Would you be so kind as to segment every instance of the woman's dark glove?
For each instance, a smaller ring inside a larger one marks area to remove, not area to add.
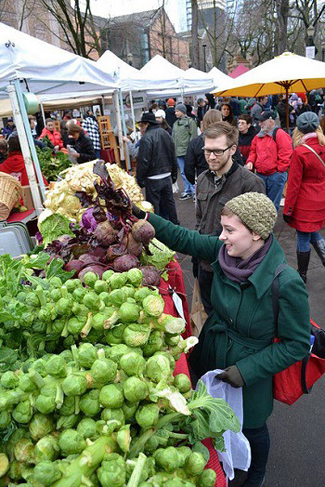
[[[283,214],[283,220],[287,223],[291,223],[293,221],[293,217],[285,214]]]
[[[217,375],[216,374],[216,378],[222,381],[227,383],[236,388],[242,387],[246,385],[239,370],[237,366],[235,365],[234,365],[227,368],[221,373]]]
[[[132,204],[132,214],[138,218],[139,219],[145,219],[147,213],[141,209],[133,203]]]

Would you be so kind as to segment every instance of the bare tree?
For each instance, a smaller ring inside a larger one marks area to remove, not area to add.
[[[281,54],[288,49],[288,28],[289,6],[289,0],[275,0],[275,5],[277,17],[277,29],[276,34],[277,32],[276,46],[277,54]]]
[[[197,0],[191,0],[192,16],[191,34],[192,42],[192,66],[197,69],[199,69],[200,65],[199,47],[198,34],[198,25],[199,21],[198,8]]]

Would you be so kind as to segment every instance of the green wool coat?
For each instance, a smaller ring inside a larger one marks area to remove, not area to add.
[[[290,267],[286,267],[278,277],[279,295],[278,336],[282,342],[274,343],[275,331],[271,288],[276,268],[285,261],[284,252],[274,236],[269,251],[247,282],[240,284],[233,283],[221,270],[218,260],[218,253],[223,244],[217,237],[201,234],[173,224],[156,215],[150,215],[149,220],[156,230],[156,237],[175,251],[194,256],[212,263],[214,274],[211,291],[211,299],[214,309],[206,321],[199,338],[199,343],[194,349],[190,357],[191,366],[198,377],[210,370],[221,369],[236,364],[245,382],[243,390],[244,428],[257,428],[263,425],[273,410],[273,393],[272,389],[273,375],[305,357],[309,350],[310,342],[310,329],[308,297],[305,286],[297,272]]]

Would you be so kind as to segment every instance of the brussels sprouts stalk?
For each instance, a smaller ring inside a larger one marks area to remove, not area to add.
[[[30,377],[37,387],[40,389],[45,385],[45,381],[41,375],[34,369],[31,369],[29,373]]]
[[[104,359],[106,358],[105,354],[105,350],[101,348],[101,349],[98,350],[97,355],[99,359]]]
[[[35,291],[38,298],[40,302],[41,306],[41,307],[46,306],[46,301],[47,303],[46,297],[44,293],[44,291],[42,287],[38,285]]]
[[[80,401],[80,396],[75,396],[75,412],[74,410],[75,415],[78,415],[80,411],[80,405],[79,407]]]
[[[83,328],[82,329],[80,333],[81,337],[85,338],[86,337],[87,337],[92,327],[92,312],[89,312],[88,315],[87,321]]]
[[[127,485],[127,487],[138,487],[141,477],[143,469],[144,469],[147,458],[143,453],[140,453],[134,469]]]
[[[62,296],[63,298],[67,298],[68,296],[68,290],[66,286],[62,286],[61,289]]]
[[[62,407],[64,400],[64,394],[62,388],[61,383],[58,383],[56,387],[56,394],[55,401],[57,409],[59,409]]]

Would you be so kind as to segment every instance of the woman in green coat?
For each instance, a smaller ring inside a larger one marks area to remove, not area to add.
[[[285,265],[278,278],[279,293],[278,337],[282,340],[274,344],[275,330],[271,289],[276,270],[286,262],[283,250],[272,233],[277,215],[276,209],[270,199],[260,193],[251,192],[240,195],[227,202],[222,212],[221,222],[223,230],[219,237],[204,235],[173,224],[155,215],[146,215],[156,231],[156,237],[174,250],[211,262],[214,272],[211,293],[211,301],[215,307],[205,324],[199,338],[199,342],[190,356],[190,366],[197,377],[217,368],[225,370],[218,378],[236,387],[243,387],[244,431],[251,445],[252,461],[244,487],[260,487],[264,481],[270,441],[266,421],[273,408],[272,380],[274,375],[306,356],[310,345],[310,334],[308,298],[304,283],[296,271]]]

